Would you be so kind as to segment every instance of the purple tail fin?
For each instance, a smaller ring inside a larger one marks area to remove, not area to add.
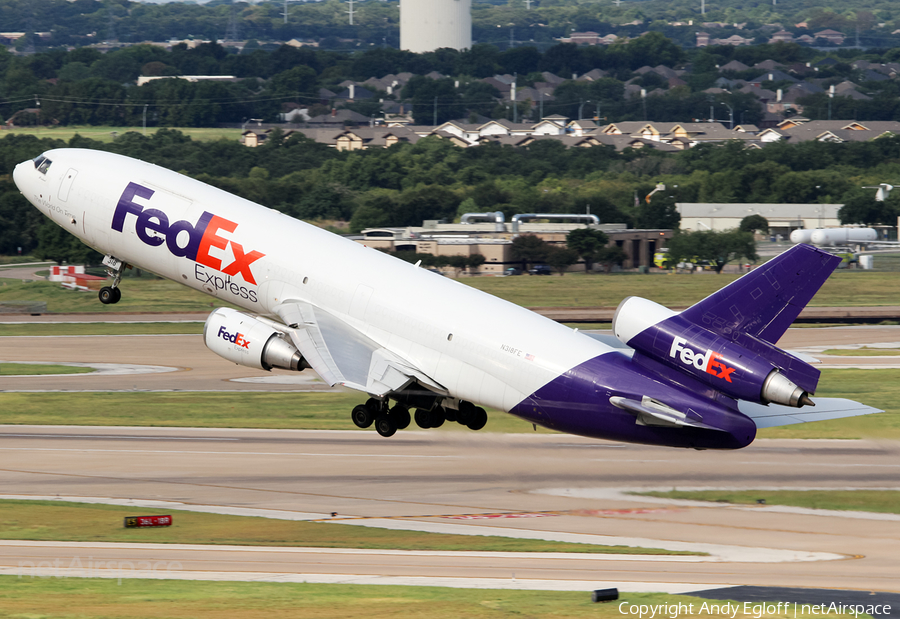
[[[753,339],[761,343],[775,344],[823,284],[840,262],[840,258],[809,245],[801,244],[793,247],[686,310],[680,314],[692,322],[731,340]]]

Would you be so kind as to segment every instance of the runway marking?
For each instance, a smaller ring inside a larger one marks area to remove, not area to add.
[[[517,518],[534,518],[550,516],[595,516],[666,513],[686,511],[682,509],[662,508],[635,508],[630,509],[586,510],[564,510],[533,512],[512,512],[476,514],[449,515],[429,516],[441,518],[463,520],[490,519]]]
[[[101,439],[145,440],[175,440],[198,441],[237,441],[242,440],[237,438],[189,437],[138,436],[112,435],[75,435],[53,434],[37,434],[15,433],[8,433],[0,432],[0,438],[11,437],[33,437],[54,439],[55,438],[69,438],[90,439],[94,440]]]
[[[130,449],[92,449],[58,448],[0,447],[0,451],[46,451],[57,452],[114,453],[143,453],[166,454],[199,454],[218,455],[285,456],[318,457],[357,458],[392,458],[425,459],[459,459],[465,456],[453,455],[424,455],[390,454],[319,453],[307,452],[258,452],[236,451],[205,451],[183,450],[152,450]]]
[[[73,374],[53,375],[53,379],[68,378],[80,378],[87,377],[131,375],[165,373],[174,372],[186,369],[177,367],[120,363],[91,363],[48,361],[18,361],[0,360],[0,363],[12,363],[28,365],[60,365],[83,368],[93,368],[94,372],[82,374]],[[46,378],[46,375],[18,375],[14,376],[4,376],[3,379],[14,378]]]
[[[107,574],[95,571],[85,576],[85,570],[59,568],[59,577],[143,578],[152,579],[211,581],[301,583],[440,587],[474,589],[532,590],[547,591],[575,591],[586,592],[594,589],[616,587],[622,592],[632,593],[643,592],[661,592],[675,594],[704,590],[720,589],[736,585],[717,584],[654,582],[643,582],[522,579],[402,576],[385,576],[374,574],[346,574],[231,572],[211,572],[146,571],[123,572],[116,570]],[[20,568],[0,567],[0,574],[20,575]],[[39,577],[46,574],[36,569],[33,575]]]

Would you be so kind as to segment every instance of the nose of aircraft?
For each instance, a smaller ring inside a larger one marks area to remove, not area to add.
[[[18,189],[23,192],[25,191],[25,183],[27,182],[29,170],[28,168],[30,165],[30,171],[34,171],[34,166],[32,161],[28,160],[17,165],[13,172],[13,179]]]

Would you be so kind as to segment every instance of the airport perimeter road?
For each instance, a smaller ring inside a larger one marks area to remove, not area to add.
[[[278,556],[234,551],[158,547],[153,550],[29,547],[0,545],[0,565],[12,569],[22,561],[92,555],[131,560],[151,554],[161,560],[181,562],[187,571],[343,574],[401,576],[540,579],[626,583],[740,584],[900,591],[900,517],[888,515],[869,519],[831,512],[815,515],[767,506],[733,506],[666,503],[623,494],[623,490],[701,487],[900,488],[900,445],[859,441],[760,441],[739,452],[702,452],[614,444],[568,436],[409,432],[387,439],[365,432],[7,426],[0,429],[1,478],[4,495],[79,497],[141,501],[176,501],[198,509],[254,514],[256,509],[278,518],[332,520],[348,524],[457,533],[506,535],[614,544],[623,543],[712,552],[708,558],[585,557],[567,558],[428,553],[281,552]]]

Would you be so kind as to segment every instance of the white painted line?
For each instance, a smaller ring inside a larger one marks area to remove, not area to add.
[[[705,552],[710,556],[694,557],[693,561],[767,563],[825,561],[843,559],[847,556],[831,553],[788,550],[654,539],[630,537],[543,531],[472,525],[371,518],[352,520],[340,520],[341,524],[403,530],[469,535],[494,535],[517,538],[613,546],[627,546],[647,548],[658,548],[672,551]],[[682,561],[681,557],[674,555],[655,555],[657,561]],[[630,559],[635,555],[627,555]]]
[[[51,376],[56,379],[61,379],[104,376],[113,376],[146,374],[165,373],[179,371],[181,368],[162,366],[131,364],[85,363],[49,361],[18,361],[0,360],[1,363],[28,365],[59,365],[63,366],[94,369],[94,372],[77,374],[54,374],[32,375],[8,375],[1,378],[44,378]]]
[[[95,434],[91,435],[48,434],[8,433],[0,432],[0,438],[11,437],[34,437],[51,439],[62,438],[71,438],[95,440],[97,439],[150,440],[163,440],[208,441],[237,441],[242,440],[237,438],[194,437],[140,436],[110,435]]]
[[[357,574],[305,574],[285,573],[135,570],[129,571],[115,569],[107,570],[52,567],[47,569],[10,567],[0,567],[0,573],[25,577],[73,577],[118,579],[133,578],[164,580],[220,581],[233,582],[261,582],[408,586],[423,586],[468,589],[532,590],[543,591],[579,591],[587,593],[596,589],[616,588],[622,593],[656,592],[674,594],[681,594],[695,591],[721,589],[734,586],[696,583],[595,581],[506,579],[392,576]]]
[[[257,452],[235,451],[206,451],[184,450],[153,450],[131,449],[92,449],[60,448],[0,447],[0,451],[55,452],[104,453],[140,453],[163,454],[198,454],[234,456],[239,455],[262,456],[290,456],[332,458],[380,458],[421,459],[458,459],[466,456],[457,455],[420,455],[375,453],[371,454],[294,452]]]

